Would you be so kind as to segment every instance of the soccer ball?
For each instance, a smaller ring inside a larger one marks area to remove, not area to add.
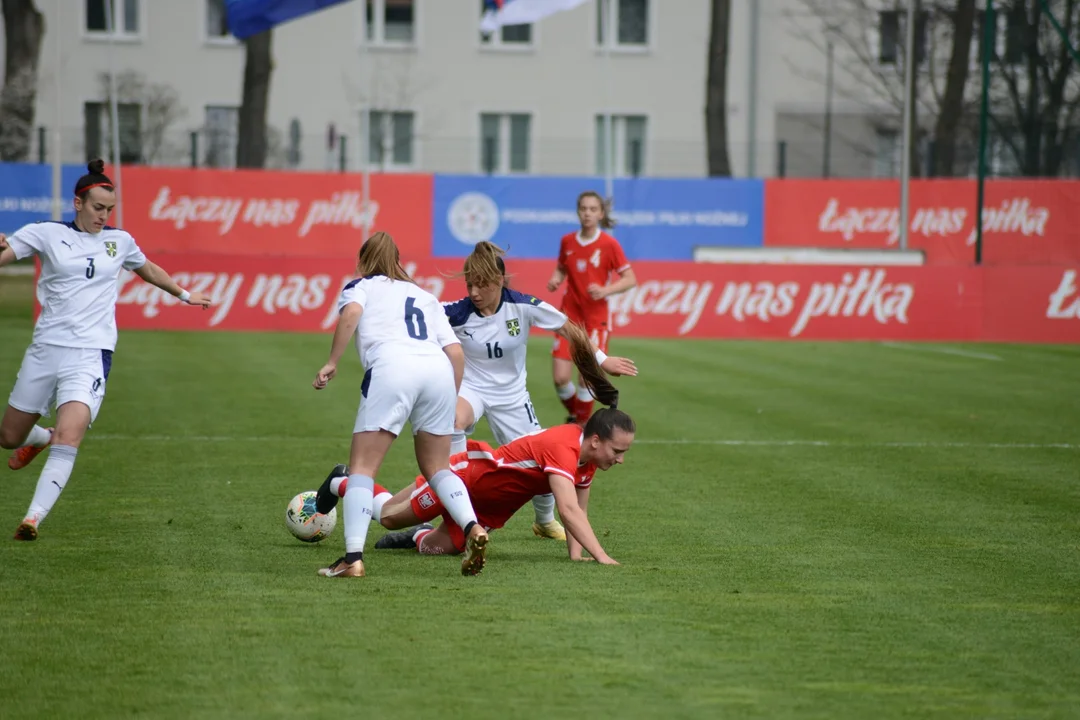
[[[316,509],[316,491],[305,491],[295,496],[288,505],[285,516],[286,525],[292,535],[303,542],[316,543],[328,537],[335,529],[337,517],[336,508],[325,514],[318,513]]]

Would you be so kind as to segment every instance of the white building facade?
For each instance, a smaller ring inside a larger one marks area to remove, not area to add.
[[[359,169],[363,112],[369,112],[365,143],[372,168],[385,171],[567,175],[602,174],[606,111],[613,113],[612,147],[615,175],[694,177],[706,175],[705,98],[711,3],[707,0],[597,0],[532,25],[507,28],[488,38],[478,32],[482,0],[352,0],[275,28],[268,120],[272,130],[269,166],[304,170]],[[246,50],[226,29],[223,0],[112,0],[115,16],[110,34],[105,0],[35,0],[46,19],[35,123],[46,129],[63,126],[63,162],[84,162],[88,156],[109,156],[111,145],[106,74],[111,66],[118,79],[120,147],[126,161],[159,165],[229,167],[233,165]],[[823,147],[820,124],[793,122],[791,117],[821,117],[825,101],[825,55],[812,38],[820,21],[806,15],[802,0],[733,0],[728,71],[729,153],[736,176],[774,176],[784,163],[787,174],[815,175]],[[850,176],[875,174],[875,140],[865,104],[838,96],[832,103],[841,135],[864,133],[837,167]],[[599,20],[611,1],[616,37],[607,51]],[[846,154],[844,140],[833,138],[834,153]],[[845,112],[862,119],[844,129]]]

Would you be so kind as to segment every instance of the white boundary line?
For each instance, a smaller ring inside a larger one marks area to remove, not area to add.
[[[808,447],[944,449],[955,448],[984,449],[1055,449],[1080,450],[1080,443],[1028,443],[930,442],[877,442],[801,440],[681,439],[660,439],[645,438],[634,441],[637,445],[686,445],[752,447]],[[96,434],[90,433],[88,440],[135,442],[171,442],[175,441],[225,443],[235,442],[278,443],[325,441],[337,441],[331,437],[285,436],[217,436]]]
[[[888,341],[884,341],[879,344],[886,347],[905,350],[929,352],[951,355],[962,357],[992,361],[1003,361],[1002,357],[992,354],[969,351],[926,345],[919,345]]]

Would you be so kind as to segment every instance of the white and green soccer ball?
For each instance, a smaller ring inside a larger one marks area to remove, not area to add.
[[[312,490],[300,493],[293,498],[288,505],[285,517],[286,525],[292,535],[303,542],[316,543],[330,536],[336,525],[337,517],[336,508],[325,514],[318,513],[316,509],[316,491]]]

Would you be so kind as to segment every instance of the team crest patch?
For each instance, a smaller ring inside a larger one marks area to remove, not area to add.
[[[420,495],[417,498],[418,503],[422,509],[427,509],[432,507],[435,503],[435,502],[430,493],[431,492],[425,492]]]
[[[579,259],[576,264],[579,273],[585,273],[587,266],[587,261],[583,259]]]
[[[105,246],[107,253],[109,257],[115,257],[117,253],[117,246],[115,241],[105,241]]]
[[[516,318],[505,321],[506,323],[507,329],[510,336],[517,336],[521,333],[519,320]]]

